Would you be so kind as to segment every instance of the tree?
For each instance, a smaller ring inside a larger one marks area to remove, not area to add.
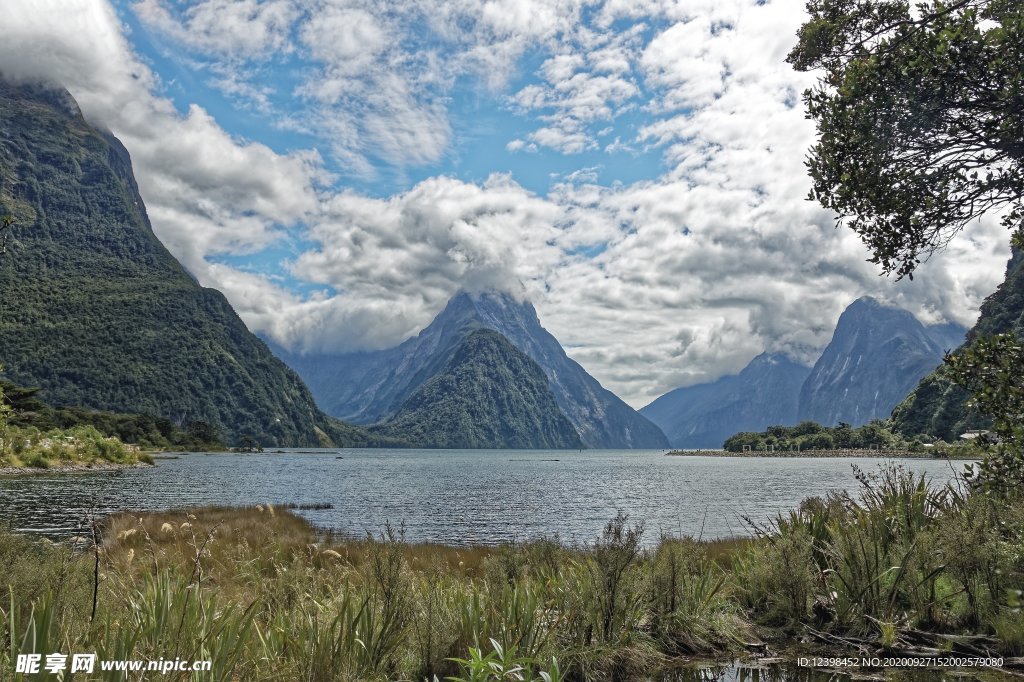
[[[817,123],[818,140],[806,160],[814,184],[810,196],[837,214],[837,226],[847,225],[859,234],[884,272],[911,277],[920,261],[943,247],[971,221],[991,212],[1005,212],[1004,225],[1014,231],[1014,244],[1024,244],[1024,68],[1024,4],[1018,0],[924,0],[914,7],[902,0],[808,0],[809,19],[798,32],[799,41],[787,59],[798,71],[821,71],[818,83],[803,94],[809,117]]]
[[[188,423],[185,430],[193,446],[208,447],[222,445],[220,428],[203,420],[195,420]]]
[[[245,453],[263,452],[264,450],[256,438],[249,434],[244,434],[240,436],[237,447],[237,451]]]
[[[981,337],[960,353],[947,356],[945,362],[953,380],[971,392],[973,406],[993,418],[992,430],[996,438],[985,438],[986,456],[975,472],[975,482],[985,487],[1003,492],[1020,492],[1024,487],[1024,371],[1024,343],[1012,334],[1000,334],[988,337]]]

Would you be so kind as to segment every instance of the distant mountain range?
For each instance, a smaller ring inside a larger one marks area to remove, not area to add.
[[[666,432],[674,448],[718,448],[728,436],[740,431],[760,431],[772,425],[792,425],[808,419],[831,427],[843,421],[857,427],[874,419],[885,418],[918,382],[941,363],[945,351],[962,344],[966,329],[953,323],[925,326],[910,313],[866,297],[854,301],[841,315],[832,339],[812,368],[805,367],[781,354],[761,354],[737,375],[720,378],[714,382],[672,390],[640,411]]]
[[[569,358],[557,340],[542,327],[532,305],[502,293],[489,292],[475,294],[461,293],[453,297],[442,312],[420,333],[395,347],[379,351],[324,355],[293,354],[275,346],[275,352],[306,380],[318,402],[328,413],[357,424],[379,424],[396,417],[413,394],[447,365],[456,349],[466,336],[477,329],[489,329],[499,333],[543,370],[558,408],[571,423],[583,445],[595,448],[668,448],[668,440],[657,427],[603,387],[577,363]]]
[[[322,414],[302,380],[272,354],[262,341],[250,333],[220,292],[199,286],[154,235],[135,182],[128,152],[116,138],[87,124],[67,91],[41,86],[12,84],[0,81],[0,214],[14,217],[13,240],[0,260],[0,361],[8,378],[21,385],[42,387],[42,395],[48,403],[165,417],[180,426],[203,421],[216,427],[231,443],[247,433],[266,445],[366,445],[380,443],[382,438]]]
[[[892,413],[894,429],[905,436],[926,435],[951,441],[967,430],[987,428],[990,421],[968,405],[969,396],[966,390],[952,383],[942,366],[923,379]],[[1015,248],[1008,263],[1004,282],[981,306],[979,319],[967,335],[967,346],[978,337],[1011,332],[1024,339],[1024,252]]]
[[[214,426],[232,443],[249,434],[265,445],[405,445],[437,447],[667,447],[661,431],[604,388],[571,359],[540,324],[533,306],[503,294],[457,295],[425,331],[399,346],[382,352],[323,357],[287,357],[309,380],[319,401],[331,413],[375,428],[372,432],[321,412],[303,380],[247,329],[220,292],[201,287],[154,236],[134,179],[128,152],[112,135],[90,127],[67,91],[40,85],[15,85],[0,80],[0,213],[13,216],[15,240],[0,263],[0,358],[8,378],[21,385],[41,387],[44,398],[56,405],[150,414],[183,425],[200,421]]]
[[[0,259],[0,360],[10,381],[39,388],[50,404],[153,415],[183,426],[199,421],[215,426],[231,443],[249,434],[265,445],[404,445],[436,447],[631,448],[718,447],[732,433],[807,420],[858,425],[891,415],[903,435],[927,434],[949,439],[986,421],[967,407],[967,395],[938,370],[944,352],[960,346],[966,330],[955,324],[924,326],[908,312],[864,297],[851,304],[839,319],[833,338],[812,368],[777,353],[761,354],[737,375],[669,392],[637,413],[588,374],[541,325],[533,305],[504,293],[458,293],[420,334],[386,350],[306,356],[268,345],[248,331],[220,291],[201,287],[154,236],[134,178],[128,152],[112,135],[89,126],[66,90],[0,82],[0,213],[14,217],[14,240]],[[1012,330],[1024,337],[1024,256],[1015,250],[1003,285],[985,303],[970,337]]]
[[[760,431],[768,425],[795,423],[800,389],[811,370],[780,353],[765,353],[756,357],[739,374],[722,377],[712,382],[676,389],[660,397],[639,412],[663,429],[673,447],[686,448],[719,448],[728,437],[740,431]]]

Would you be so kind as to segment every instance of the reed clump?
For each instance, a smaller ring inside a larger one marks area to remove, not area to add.
[[[215,662],[209,673],[169,673],[160,679],[237,680],[612,680],[649,678],[689,657],[724,658],[788,646],[798,638],[894,652],[927,645],[945,650],[1017,655],[1024,651],[1020,590],[1024,587],[1024,506],[1019,498],[966,493],[959,485],[937,487],[903,470],[892,468],[861,476],[861,493],[813,499],[758,530],[754,539],[714,542],[667,536],[645,544],[643,527],[619,513],[593,543],[573,547],[551,539],[498,547],[449,547],[405,542],[402,528],[386,526],[379,535],[355,540],[321,534],[286,507],[212,508],[107,518],[93,536],[55,545],[0,531],[0,570],[8,594],[0,607],[0,669],[10,671],[19,652],[96,651],[106,659],[209,659]],[[121,672],[90,679],[124,679]]]

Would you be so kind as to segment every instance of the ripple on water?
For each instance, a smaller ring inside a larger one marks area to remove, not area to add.
[[[316,525],[349,535],[380,532],[386,522],[405,525],[407,539],[460,545],[489,544],[556,535],[565,542],[590,541],[619,509],[645,524],[647,542],[654,542],[662,532],[717,538],[748,534],[744,517],[762,521],[797,506],[806,497],[857,487],[851,464],[870,471],[888,459],[665,457],[662,451],[582,451],[361,450],[355,449],[252,454],[189,454],[158,461],[157,467],[104,472],[0,478],[0,518],[18,530],[56,536],[77,534],[93,509],[98,516],[124,510],[147,511],[206,505],[303,504],[332,504],[332,509],[295,510]],[[930,460],[899,460],[905,465],[945,483],[962,464]]]

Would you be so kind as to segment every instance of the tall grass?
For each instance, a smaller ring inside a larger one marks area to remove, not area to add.
[[[400,529],[386,527],[380,536],[342,542],[319,534],[287,509],[211,509],[112,517],[103,524],[99,548],[82,542],[53,545],[0,531],[0,571],[7,595],[0,606],[0,669],[11,671],[18,654],[97,651],[103,659],[210,659],[214,670],[196,675],[169,673],[167,680],[606,680],[648,677],[686,657],[738,656],[767,636],[784,639],[811,631],[897,649],[923,629],[995,636],[993,649],[1011,656],[1024,650],[1019,591],[1024,587],[1024,506],[1019,498],[1001,499],[936,486],[897,468],[862,477],[861,493],[810,500],[775,522],[753,541],[714,543],[665,536],[651,549],[643,545],[643,528],[620,513],[591,545],[568,547],[550,540],[497,548],[453,548],[405,543]],[[96,618],[91,617],[94,578],[99,577]],[[89,679],[123,679],[123,673],[113,673]]]
[[[998,499],[984,494],[968,495],[958,483],[936,487],[923,478],[894,465],[871,474],[856,472],[861,485],[860,495],[836,494],[806,501],[799,510],[779,518],[764,536],[764,543],[740,558],[738,571],[748,586],[745,603],[756,619],[792,625],[807,622],[849,635],[873,636],[889,647],[898,645],[898,633],[908,628],[980,630],[993,633],[995,623],[1009,608],[1004,596],[1007,589],[1021,582],[1024,562],[1008,548],[1021,546],[1024,530],[1007,525],[1006,518],[1021,508],[1021,498]]]

